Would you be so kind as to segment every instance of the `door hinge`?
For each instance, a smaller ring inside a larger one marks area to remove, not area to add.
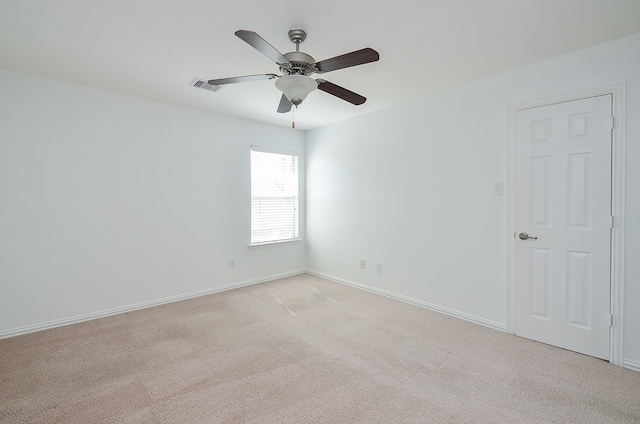
[[[609,314],[609,320],[608,325],[609,327],[613,327],[613,315],[611,314]]]
[[[616,117],[612,116],[610,118],[610,128],[612,131],[615,127],[615,118]]]
[[[610,229],[613,229],[614,227],[614,218],[615,217],[611,216],[609,218],[609,223]]]

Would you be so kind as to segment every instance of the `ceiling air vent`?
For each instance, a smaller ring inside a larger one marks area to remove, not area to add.
[[[212,85],[207,82],[207,81],[200,79],[196,78],[188,85],[195,87],[204,89],[210,91],[216,92],[222,88],[223,88],[223,86],[217,85]]]

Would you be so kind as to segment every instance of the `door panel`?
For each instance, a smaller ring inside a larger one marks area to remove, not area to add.
[[[531,225],[535,227],[545,227],[549,228],[551,224],[550,220],[551,216],[551,156],[533,157],[531,159]]]
[[[605,95],[581,100],[522,110],[516,113],[516,176],[515,319],[515,331],[518,335],[605,359],[609,358],[610,251],[611,179],[611,95]],[[517,236],[523,232],[532,237],[522,240]]]
[[[538,318],[550,320],[550,249],[538,248],[530,248],[530,270],[531,274],[529,278],[530,294],[530,303],[529,314]]]

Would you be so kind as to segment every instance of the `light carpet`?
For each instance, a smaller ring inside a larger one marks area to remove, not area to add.
[[[640,423],[640,373],[613,366],[604,361],[513,336],[306,274],[0,341],[0,423],[600,423]]]

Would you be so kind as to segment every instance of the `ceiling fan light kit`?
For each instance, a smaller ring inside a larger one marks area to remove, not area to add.
[[[366,48],[317,62],[309,55],[299,51],[299,45],[305,41],[307,34],[303,29],[295,28],[288,31],[289,38],[296,46],[296,51],[282,54],[254,31],[240,30],[236,31],[235,35],[253,47],[278,65],[283,75],[269,74],[262,74],[216,79],[207,81],[208,86],[220,86],[235,83],[269,79],[276,79],[275,87],[283,93],[277,110],[280,114],[289,112],[294,104],[297,108],[313,90],[318,89],[355,105],[360,105],[367,101],[365,97],[323,79],[315,80],[309,76],[315,73],[319,74],[373,62],[380,60],[378,52],[370,48]]]
[[[309,93],[310,93],[317,88],[317,82],[308,76],[300,75],[286,75],[277,79],[275,83],[276,88],[281,91],[291,103],[297,107],[305,100]]]

